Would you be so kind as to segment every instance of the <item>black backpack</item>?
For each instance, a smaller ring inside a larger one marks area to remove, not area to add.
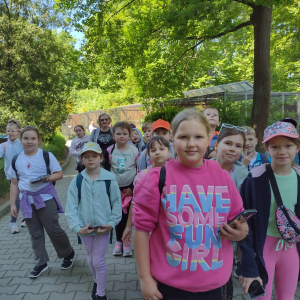
[[[48,176],[49,175],[51,175],[50,166],[49,168],[50,162],[49,152],[44,150],[43,151],[43,156],[46,166]],[[14,156],[12,160],[12,167],[16,174],[17,178],[17,180],[19,180],[19,176],[17,172],[16,165],[16,161],[19,155],[20,154],[18,154]],[[55,183],[55,181],[51,183],[54,185],[55,186],[56,181]]]

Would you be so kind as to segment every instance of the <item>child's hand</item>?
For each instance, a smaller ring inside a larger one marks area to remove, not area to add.
[[[89,229],[89,228],[91,224],[90,222],[89,224],[88,224],[84,227],[79,230],[78,233],[79,235],[83,235],[92,233],[95,229]]]
[[[122,240],[123,244],[127,245],[126,246],[130,245],[131,240],[132,228],[130,227],[126,227],[124,231],[122,236]]]
[[[211,158],[209,159],[216,157],[217,155],[216,151],[213,151],[209,154],[208,158]]]
[[[97,230],[97,233],[104,233],[108,232],[112,230],[112,226],[110,225],[102,225],[100,229],[99,227]]]
[[[224,227],[220,226],[220,229],[219,234],[220,238],[225,239],[232,241],[240,241],[244,239],[246,237],[249,230],[247,222],[242,222],[242,223],[236,220],[235,219],[234,223],[236,227],[237,228],[233,228],[226,223],[224,221],[223,226]]]
[[[124,194],[126,198],[126,196],[132,196],[133,194],[133,193],[132,189],[128,188],[127,188]]]
[[[242,276],[239,280],[240,280],[242,287],[244,290],[245,294],[248,294],[248,291],[249,287],[254,280],[258,280],[262,286],[262,279],[260,277],[252,278],[247,278]]]
[[[162,299],[163,297],[161,293],[159,291],[157,287],[157,281],[151,276],[149,277],[141,279],[140,277],[141,290],[145,300],[153,300]]]
[[[254,151],[248,154],[246,153],[244,153],[244,156],[241,162],[247,167],[248,167],[251,161],[251,157],[254,153]]]
[[[16,218],[18,217],[17,209],[16,205],[11,205],[11,215]]]

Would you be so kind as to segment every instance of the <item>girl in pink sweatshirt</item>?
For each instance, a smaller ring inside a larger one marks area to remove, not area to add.
[[[153,300],[162,299],[166,300],[221,299],[221,287],[227,283],[232,271],[233,253],[230,241],[241,241],[247,236],[248,224],[235,222],[236,229],[229,227],[226,223],[243,210],[241,197],[228,173],[216,162],[203,159],[209,142],[209,123],[203,114],[194,109],[186,109],[176,115],[172,123],[173,141],[178,160],[167,162],[165,166],[166,176],[164,190],[160,196],[159,187],[160,168],[154,168],[138,182],[135,188],[135,204],[133,208],[133,222],[135,227],[134,240],[134,248],[143,296],[147,300]],[[153,233],[149,241],[149,232]]]

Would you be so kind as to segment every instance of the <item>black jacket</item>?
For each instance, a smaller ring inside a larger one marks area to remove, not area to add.
[[[245,209],[257,209],[257,214],[248,220],[249,230],[249,234],[246,240],[239,245],[242,251],[242,276],[251,278],[260,276],[265,287],[268,282],[268,275],[265,267],[265,263],[263,257],[263,250],[267,233],[268,222],[269,218],[271,201],[271,193],[269,181],[266,171],[266,164],[264,164],[251,170],[248,176],[243,183],[240,193],[242,197]],[[297,204],[295,207],[295,212],[298,218],[300,218],[300,197],[298,192]],[[300,168],[294,168],[298,176],[300,176]],[[298,253],[300,250],[300,243],[297,243]],[[298,191],[300,191],[300,186],[298,186]]]

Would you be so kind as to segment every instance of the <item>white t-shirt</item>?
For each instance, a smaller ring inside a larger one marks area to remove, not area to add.
[[[15,166],[19,177],[18,188],[19,186],[20,193],[19,195],[21,200],[23,193],[20,191],[25,191],[35,192],[39,190],[52,183],[48,182],[40,182],[32,184],[30,180],[47,174],[47,170],[45,161],[43,157],[43,150],[38,148],[38,152],[33,156],[26,156],[23,150],[17,158]],[[62,170],[59,163],[53,154],[49,151],[49,158],[50,162],[49,166],[51,174]],[[50,194],[41,194],[42,199],[45,201],[49,200],[53,198]],[[12,178],[17,178],[16,174],[11,165],[10,169],[10,173]],[[29,195],[28,196],[30,203],[33,203],[33,197]]]
[[[95,127],[91,124],[89,126],[89,131],[91,134],[93,130],[97,128]]]
[[[111,167],[111,169],[112,173],[116,175],[119,187],[124,187],[130,185],[133,181],[136,175],[136,160],[139,154],[138,150],[135,146],[129,145],[129,146],[128,150],[124,151],[120,151],[116,145],[112,154]]]

